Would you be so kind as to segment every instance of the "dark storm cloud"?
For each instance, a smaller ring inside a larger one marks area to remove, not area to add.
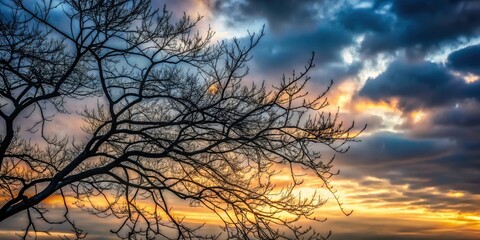
[[[384,177],[389,178],[393,183],[404,184],[409,184],[410,188],[415,189],[420,189],[430,187],[436,187],[445,191],[453,190],[460,191],[467,191],[474,194],[480,194],[480,190],[478,187],[480,172],[479,153],[465,151],[459,150],[446,155],[434,158],[428,161],[423,161],[412,164],[394,166],[396,167],[397,174],[384,174]],[[413,181],[410,179],[418,179],[418,181]]]
[[[437,113],[432,117],[432,121],[434,125],[441,126],[456,126],[460,127],[469,128],[480,127],[480,103],[472,103],[470,104],[463,104],[453,108],[449,108],[444,111]]]
[[[376,13],[373,9],[369,8],[352,8],[348,7],[350,8],[345,8],[338,13],[337,17],[337,21],[345,28],[350,31],[357,33],[375,32],[376,33],[385,33],[391,31],[391,25],[393,22],[393,17],[389,15]]]
[[[395,162],[407,162],[414,158],[427,158],[432,156],[439,155],[447,151],[452,147],[450,143],[433,139],[422,139],[406,138],[405,136],[388,132],[381,132],[365,138],[360,144],[356,144],[360,146],[351,149],[347,154],[351,159],[351,165],[369,165],[376,162],[378,166],[383,165],[388,165]]]
[[[255,73],[270,74],[278,75],[284,73],[289,74],[293,69],[302,70],[307,61],[311,56],[313,51],[315,54],[314,62],[317,66],[315,75],[326,81],[333,79],[338,80],[338,79],[357,74],[362,69],[362,64],[357,62],[350,64],[345,64],[341,55],[341,50],[350,45],[353,41],[352,36],[347,32],[328,24],[321,24],[315,31],[301,32],[292,35],[276,36],[268,32],[253,51],[252,67]]]
[[[389,65],[385,72],[384,72],[377,77],[372,79],[368,79],[366,83],[360,91],[358,95],[364,96],[376,101],[392,98],[397,98],[402,109],[409,111],[417,108],[432,107],[436,107],[469,98],[475,98],[480,99],[480,82],[476,82],[469,84],[462,79],[453,75],[442,65],[430,62],[416,62],[412,63],[404,61],[395,61]]]
[[[360,62],[354,62],[350,64],[345,63],[341,61],[331,63],[323,64],[318,64],[320,62],[315,61],[316,64],[321,65],[315,69],[315,74],[311,77],[322,79],[324,80],[323,84],[328,84],[332,79],[334,82],[334,87],[339,85],[339,80],[346,79],[352,77],[357,77],[357,75],[362,69],[364,65]],[[316,53],[316,60],[317,58],[320,53]]]
[[[363,51],[367,53],[376,53],[384,51],[394,51],[400,49],[404,49],[408,52],[420,53],[421,54],[429,50],[437,48],[447,43],[454,43],[474,37],[480,32],[480,2],[470,1],[430,0],[416,1],[418,0],[400,0],[386,1],[382,0],[377,2],[377,9],[384,7],[390,9],[383,14],[392,15],[396,19],[391,25],[388,21],[384,22],[389,31],[378,32],[367,34],[362,45]],[[376,20],[382,21],[380,17]]]
[[[341,55],[342,49],[354,45],[354,35],[350,30],[342,28],[337,22],[325,18],[325,11],[334,5],[339,5],[335,1],[325,0],[308,0],[304,1],[286,0],[273,1],[263,0],[213,0],[206,3],[215,14],[224,17],[231,27],[243,26],[242,28],[254,22],[266,23],[265,35],[253,52],[253,58],[250,65],[253,75],[264,78],[279,77],[284,73],[288,75],[294,69],[300,72],[314,51],[315,55],[314,63],[318,66],[309,75],[322,78],[326,82],[331,79],[338,80],[357,74],[364,66],[359,62],[354,62],[350,64],[345,64]],[[253,27],[249,31],[259,31]]]
[[[430,110],[425,120],[416,123],[408,122],[398,128],[403,131],[408,131],[409,135],[416,138],[438,138],[436,139],[447,138],[457,142],[457,151],[468,151],[480,149],[480,102],[473,99],[467,99],[450,106],[449,105]]]
[[[321,3],[321,0],[305,0],[301,1],[293,0],[278,0],[274,1],[268,0],[248,0],[244,1],[232,0],[219,0],[214,2],[214,9],[229,16],[232,25],[241,22],[248,22],[256,18],[265,19],[267,22],[269,27],[275,31],[278,31],[287,25],[303,26],[306,25],[314,25],[319,11],[317,5]]]
[[[480,33],[480,1],[460,0],[456,1],[446,0],[386,0],[342,1],[308,0],[303,1],[287,0],[270,1],[266,0],[218,0],[209,2],[212,10],[217,13],[224,16],[231,25],[247,24],[257,20],[264,20],[269,30],[280,35],[297,35],[308,29],[314,28],[320,24],[326,24],[336,23],[335,28],[354,34],[364,35],[364,39],[361,45],[361,51],[367,55],[382,52],[395,53],[399,50],[405,50],[409,56],[422,56],[445,45],[463,43],[476,36]]]
[[[459,50],[452,53],[448,56],[448,61],[447,65],[452,69],[458,71],[475,74],[480,75],[480,44],[476,45],[473,45]]]
[[[215,1],[211,7],[216,12],[223,15],[234,24],[247,24],[255,20],[266,21],[266,35],[254,50],[253,67],[253,72],[275,74],[288,73],[293,69],[301,70],[306,63],[312,52],[316,52],[314,62],[318,66],[315,70],[315,75],[326,81],[333,79],[337,81],[346,77],[355,75],[364,67],[359,61],[348,64],[344,63],[341,53],[343,49],[354,45],[354,32],[341,26],[341,24],[331,18],[331,14],[324,13],[335,6],[340,6],[339,1],[309,0],[303,1],[287,0],[273,1],[263,0],[257,1],[249,0],[243,1],[229,0],[227,1]]]

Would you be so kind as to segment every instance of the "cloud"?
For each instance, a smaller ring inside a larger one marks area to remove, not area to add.
[[[379,29],[389,29],[389,31],[377,31],[366,35],[365,39],[362,44],[362,51],[369,54],[374,54],[380,52],[393,52],[400,49],[403,49],[410,53],[421,55],[433,49],[437,49],[447,43],[452,44],[467,40],[476,36],[480,31],[480,14],[478,14],[480,7],[480,2],[464,0],[464,1],[430,0],[419,1],[413,0],[379,0],[370,11],[379,11],[383,13],[377,15],[377,21],[381,22],[385,25]],[[388,16],[395,18],[395,21],[381,21]],[[371,15],[365,15],[371,17]]]
[[[275,5],[266,0],[228,0],[226,1],[216,1],[210,6],[212,10],[226,17],[229,24],[233,26],[240,24],[247,24],[258,20],[266,21],[268,27],[272,32],[292,35],[300,30],[315,28],[320,23],[337,23],[336,28],[355,34],[363,35],[364,39],[361,46],[361,51],[368,55],[384,52],[394,53],[398,50],[405,50],[411,56],[422,56],[429,51],[438,49],[447,44],[455,44],[467,41],[480,33],[480,6],[479,2],[465,0],[461,1],[433,0],[418,1],[414,0],[370,0],[350,2],[344,1],[308,0],[303,1],[285,0],[275,1]]]
[[[384,72],[377,77],[368,79],[366,83],[358,94],[376,101],[391,99],[393,98],[398,99],[401,109],[409,111],[419,108],[437,107],[469,98],[473,98],[480,99],[479,91],[480,93],[480,82],[476,82],[469,84],[462,79],[453,75],[443,65],[427,61],[415,62],[411,63],[406,61],[398,60],[389,65],[385,72]]]
[[[448,151],[451,146],[448,142],[433,140],[435,139],[422,139],[408,138],[404,136],[389,132],[380,132],[362,139],[362,142],[350,150],[348,154],[352,159],[348,163],[354,166],[376,164],[375,166],[388,165],[396,162],[400,163],[408,161],[415,158],[420,159],[425,158],[429,158],[436,155],[440,155]]]
[[[480,75],[480,44],[469,46],[454,52],[449,55],[448,58],[447,66],[452,69],[457,71],[479,75]]]
[[[424,109],[426,116],[422,121],[405,121],[401,126],[397,126],[401,132],[388,134],[380,133],[369,136],[364,141],[366,145],[351,149],[350,158],[356,160],[348,163],[363,169],[364,174],[387,179],[393,184],[408,184],[410,190],[435,188],[441,191],[465,191],[475,195],[480,194],[478,187],[480,171],[480,154],[477,150],[480,146],[480,106],[479,99],[480,86],[479,82],[467,83],[464,79],[450,71],[451,64],[444,65],[426,61],[411,62],[403,60],[398,60],[391,63],[384,72],[375,78],[368,79],[363,88],[359,91],[359,95],[377,102],[397,100],[399,109],[408,115],[419,109]],[[431,208],[444,209],[463,209],[466,204],[471,211],[472,204],[460,203],[462,207],[455,208],[455,200],[441,199],[437,196],[427,197],[413,194],[411,198],[424,199],[416,204]]]
[[[350,64],[345,64],[341,55],[341,50],[353,43],[352,35],[342,29],[338,29],[331,25],[325,24],[321,24],[315,31],[303,32],[297,32],[294,34],[282,36],[277,36],[267,33],[260,43],[253,51],[253,68],[255,72],[280,74],[283,73],[289,73],[293,69],[302,70],[307,61],[311,56],[312,52],[315,52],[314,64],[318,66],[315,70],[322,72],[320,73],[329,82],[331,78],[336,79],[343,77],[354,75],[361,69],[362,65],[357,62]]]
[[[347,197],[342,199],[346,202],[346,206],[356,206],[356,212],[364,210],[389,212],[393,216],[395,212],[413,213],[428,212],[431,219],[438,218],[445,222],[446,218],[457,223],[473,221],[463,217],[468,215],[479,216],[477,203],[480,199],[478,185],[480,181],[480,166],[478,162],[480,155],[477,150],[465,149],[461,142],[437,138],[419,139],[399,133],[389,133],[383,132],[364,137],[361,143],[344,156],[339,156],[337,163],[342,171],[341,179],[348,184],[336,185],[340,192],[346,192]],[[402,217],[392,217],[397,220]],[[398,234],[398,229],[392,232]],[[412,233],[419,234],[414,229]]]
[[[361,143],[350,150],[345,156],[341,156],[341,163],[348,166],[343,172],[347,178],[358,179],[364,176],[372,176],[383,179],[387,179],[390,183],[397,185],[407,184],[409,189],[421,189],[436,188],[442,191],[465,191],[475,194],[480,194],[478,187],[480,180],[480,165],[478,161],[480,153],[473,148],[465,148],[464,142],[453,139],[448,139],[448,136],[432,138],[420,138],[399,133],[380,132],[363,138]],[[478,147],[480,141],[475,141]]]
[[[407,131],[410,136],[417,138],[441,138],[455,140],[457,144],[458,151],[473,151],[476,149],[480,148],[480,103],[476,100],[468,99],[466,100],[460,101],[453,106],[445,106],[429,110],[424,120],[413,123],[414,122],[405,122],[403,125],[399,126],[399,130],[403,131]]]
[[[456,126],[466,128],[471,128],[480,127],[480,104],[471,101],[453,108],[449,108],[437,113],[432,117],[432,121],[434,125],[447,127],[452,126]]]
[[[337,21],[346,29],[356,33],[363,33],[367,32],[380,33],[385,33],[392,30],[390,28],[393,21],[393,17],[389,15],[376,13],[373,9],[369,8],[352,8],[348,7],[350,8],[345,8],[340,11],[337,16]]]
[[[274,2],[267,0],[247,0],[243,1],[233,0],[218,0],[213,5],[214,10],[223,14],[228,15],[230,21],[229,23],[234,25],[240,23],[250,22],[255,19],[263,19],[267,21],[268,25],[274,32],[278,32],[287,26],[295,25],[296,26],[315,25],[319,9],[318,5],[324,1],[316,0],[306,0],[302,1],[290,0],[278,0]]]

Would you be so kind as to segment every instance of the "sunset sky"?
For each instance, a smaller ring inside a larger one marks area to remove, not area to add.
[[[310,92],[323,92],[331,79],[335,83],[328,96],[331,107],[340,106],[341,118],[348,122],[354,121],[357,126],[369,125],[357,143],[351,143],[349,153],[337,155],[334,166],[342,172],[332,180],[346,209],[355,211],[349,216],[343,215],[337,205],[331,201],[317,211],[318,217],[327,217],[328,221],[313,226],[320,231],[332,230],[332,239],[478,239],[480,230],[480,1],[419,0],[339,0],[152,0],[157,7],[165,5],[178,18],[184,13],[205,16],[197,28],[205,32],[209,25],[215,33],[215,41],[246,37],[249,32],[259,32],[265,25],[265,35],[253,52],[248,80],[271,83],[279,82],[283,73],[290,74],[294,69],[301,70],[314,51],[316,66],[311,73]],[[77,220],[89,233],[89,238],[106,238],[105,221],[79,212]],[[208,221],[209,217],[205,210],[179,207],[177,212],[189,216],[191,221]],[[0,239],[10,239],[20,219],[0,223]],[[321,182],[312,178],[302,187],[306,192],[315,190]],[[49,204],[64,204],[51,198]]]
[[[289,73],[294,69],[301,69],[312,50],[316,53],[316,67],[312,73],[313,91],[321,91],[331,78],[336,83],[329,96],[331,105],[339,106],[345,119],[368,125],[367,131],[361,136],[362,142],[354,144],[347,154],[337,156],[336,165],[342,174],[334,180],[347,208],[355,210],[352,216],[344,217],[334,205],[319,210],[319,215],[329,215],[330,219],[318,228],[333,230],[332,239],[474,239],[480,235],[480,102],[480,1],[427,1],[405,0],[352,1],[290,0],[270,1],[266,0],[228,0],[224,1],[167,1],[167,7],[177,12],[200,13],[216,32],[219,39],[243,36],[247,30],[258,31],[262,25],[266,25],[266,35],[254,52],[251,78],[276,82],[283,73]]]

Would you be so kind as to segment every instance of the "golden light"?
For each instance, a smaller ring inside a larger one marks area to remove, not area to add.
[[[447,195],[451,197],[458,198],[460,198],[464,196],[465,194],[462,192],[450,191]]]
[[[463,217],[466,219],[470,220],[479,221],[480,223],[480,216],[474,215],[468,215]]]
[[[64,198],[60,195],[52,195],[48,197],[42,202],[45,204],[56,207],[60,207],[64,205]],[[70,206],[68,207],[74,206],[72,199],[70,197],[66,197],[65,202]]]
[[[331,199],[322,208],[315,212],[315,217],[333,219],[333,223],[355,220],[370,222],[374,224],[384,218],[386,212],[388,212],[392,224],[383,225],[391,231],[395,231],[399,228],[413,223],[423,226],[427,226],[434,231],[440,231],[445,228],[454,231],[462,231],[465,236],[477,233],[480,225],[480,217],[477,212],[466,212],[462,213],[455,210],[433,210],[426,206],[418,206],[412,207],[409,202],[392,202],[375,197],[382,196],[388,193],[393,197],[401,197],[403,191],[408,191],[406,185],[391,185],[388,180],[374,177],[365,177],[364,180],[375,182],[374,186],[365,186],[358,182],[347,180],[337,179],[336,186],[341,190],[337,193],[344,204],[346,211],[353,209],[354,213],[348,219],[340,212],[335,201]],[[191,224],[201,224],[205,223],[212,227],[221,224],[220,217],[204,207],[192,208],[186,202],[174,201],[170,213],[176,218],[180,218]],[[294,192],[303,197],[315,193],[329,198],[330,194],[323,189],[319,189],[319,180],[306,174],[304,184]],[[464,197],[466,193],[459,191],[453,191],[444,192],[434,187],[417,191],[452,197]],[[52,196],[47,199],[46,204],[57,206],[64,204],[60,196]],[[290,175],[284,172],[274,176],[274,180],[281,181],[290,181]],[[147,201],[138,201],[139,206],[149,211],[155,211],[152,204]],[[285,212],[280,212],[276,216],[288,219],[292,216]],[[332,228],[337,232],[348,231],[334,224]],[[9,232],[0,233],[0,236],[11,236],[15,233]],[[228,219],[227,213],[221,213],[221,217]],[[74,202],[69,197],[66,202]],[[303,222],[307,225],[312,222]],[[367,194],[359,194],[359,191]],[[364,201],[370,199],[375,201]]]
[[[356,91],[357,87],[353,81],[346,81],[342,83],[341,83],[338,88],[340,92],[339,93],[336,97],[336,103],[334,100],[334,105],[336,105],[341,108],[343,108],[351,104],[352,98],[354,94]]]
[[[469,73],[465,75],[464,73],[458,72],[452,71],[454,72],[451,72],[453,76],[463,79],[466,83],[470,84],[475,82],[479,80],[480,80],[480,76],[473,74]]]
[[[398,101],[397,99],[393,99],[389,101],[384,101],[374,102],[370,100],[362,99],[355,103],[354,107],[356,111],[363,112],[363,111],[382,112],[398,112],[400,111],[398,107]]]
[[[411,113],[411,118],[413,122],[413,123],[417,123],[421,121],[425,118],[426,114],[423,111],[419,110],[417,111],[415,111]]]
[[[466,82],[470,84],[475,82],[479,80],[480,78],[479,76],[471,74],[467,74],[469,75],[463,77],[463,78]]]
[[[214,83],[212,84],[208,87],[207,92],[212,95],[214,95],[219,91],[219,87],[217,83]]]

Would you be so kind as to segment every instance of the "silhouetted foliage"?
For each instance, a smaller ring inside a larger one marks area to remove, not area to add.
[[[302,72],[282,79],[276,87],[242,83],[247,73],[251,50],[257,45],[264,32],[253,34],[243,40],[234,39],[228,42],[211,43],[213,33],[209,30],[202,36],[194,29],[201,17],[193,19],[187,16],[173,22],[171,13],[163,9],[152,9],[150,2],[141,0],[90,0],[36,1],[2,0],[0,8],[0,107],[1,127],[0,166],[1,222],[23,211],[27,218],[24,238],[42,231],[39,224],[69,224],[78,239],[87,234],[74,223],[68,199],[76,199],[79,207],[97,216],[113,216],[123,221],[111,231],[123,238],[259,238],[264,239],[319,238],[323,237],[310,228],[296,226],[297,219],[321,220],[312,218],[312,213],[326,201],[318,194],[301,199],[294,191],[302,182],[300,177],[306,173],[316,175],[338,200],[328,179],[337,172],[332,172],[331,158],[323,159],[315,145],[326,146],[338,152],[344,152],[343,144],[354,139],[356,135],[349,134],[353,126],[342,126],[336,115],[321,112],[327,103],[324,93],[319,96],[308,95],[304,88],[309,78],[307,74],[313,66],[312,58]],[[170,204],[179,199],[210,209],[223,223],[223,235],[206,236],[171,212]],[[49,122],[68,114],[84,119],[80,127],[75,120],[67,131],[83,128],[84,134],[63,136],[49,128]],[[65,210],[62,221],[54,220],[43,201],[52,195],[63,198]],[[291,183],[280,189],[271,178],[278,173],[280,167],[289,172]],[[67,104],[85,100],[85,110],[69,111]]]

